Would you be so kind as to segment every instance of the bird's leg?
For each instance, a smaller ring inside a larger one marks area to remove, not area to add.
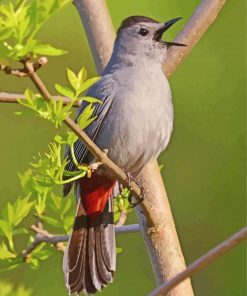
[[[95,161],[95,159],[86,167],[88,168],[87,175],[88,178],[91,178],[92,174],[104,163],[97,161]],[[103,151],[107,156],[108,152],[108,149],[103,149]]]
[[[134,208],[135,207],[145,199],[146,192],[144,187],[142,185],[138,179],[134,179],[136,180],[132,180],[137,184],[141,191],[141,193],[139,197],[138,196],[138,200],[137,201],[135,197],[133,202],[133,197],[130,195],[129,194],[128,200],[129,204]],[[131,190],[131,187],[130,188]]]
[[[131,182],[134,181],[138,186],[141,190],[141,193],[139,198],[137,199],[139,200],[134,199],[137,201],[133,201],[133,198],[130,194],[128,197],[128,201],[131,206],[132,207],[136,207],[139,203],[143,201],[145,197],[145,190],[144,188],[138,179],[135,179],[130,173],[125,171],[125,172],[127,176],[128,186],[130,190],[132,189],[131,186]]]

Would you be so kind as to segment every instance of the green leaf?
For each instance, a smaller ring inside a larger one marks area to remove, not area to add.
[[[14,223],[15,217],[15,212],[13,207],[10,203],[9,201],[7,204],[8,219],[9,225],[12,225]]]
[[[54,137],[54,141],[55,141],[60,144],[67,144],[67,142],[66,137],[62,136],[58,134]]]
[[[38,269],[40,265],[38,259],[36,258],[31,257],[29,262],[31,266],[31,267],[33,270],[37,270]]]
[[[62,201],[61,197],[58,196],[53,193],[52,192],[50,199],[51,203],[53,207],[51,208],[55,211],[59,210],[61,209]]]
[[[30,289],[25,288],[22,284],[21,286],[20,286],[17,288],[15,296],[31,296],[32,294],[32,290]]]
[[[35,252],[34,257],[40,260],[45,260],[49,258],[49,257],[53,255],[53,252],[49,250],[45,249],[46,250],[41,250],[37,252]]]
[[[72,226],[74,222],[74,217],[72,216],[67,216],[64,218],[63,225],[66,232],[67,233],[69,233],[71,230]]]
[[[6,29],[2,31],[0,31],[0,41],[2,41],[9,38],[12,34],[12,30],[10,29]]]
[[[11,235],[12,231],[12,229],[10,225],[7,221],[3,220],[0,220],[0,235],[2,236],[6,236],[6,237],[10,235]]]
[[[63,215],[67,213],[71,207],[72,203],[70,198],[66,198],[68,199],[63,199],[64,202],[62,203],[64,204],[62,209],[61,214]]]
[[[77,134],[76,136],[75,133],[71,132],[67,132],[68,136],[67,138],[67,142],[71,147],[73,145],[78,138]]]
[[[75,73],[71,70],[68,67],[67,70],[67,75],[70,83],[72,87],[76,90],[80,87],[80,82],[77,77]]]
[[[123,252],[123,248],[117,247],[116,249],[116,253],[119,254]]]
[[[27,228],[26,230],[23,226],[22,228],[14,229],[13,231],[13,235],[29,234],[28,233]]]
[[[28,217],[27,216],[30,212],[32,208],[35,203],[36,202],[31,202],[29,201],[30,197],[30,195],[29,195],[24,198],[23,199],[19,198],[17,200],[14,204],[15,219],[14,220],[14,226],[16,226],[22,222],[24,218]]]
[[[81,99],[87,102],[92,103],[98,103],[102,104],[102,101],[96,98],[88,96],[84,96],[86,97],[82,97]]]
[[[7,282],[5,282],[1,281],[0,284],[0,286],[1,296],[10,296],[10,294],[13,290],[13,285]]]
[[[74,98],[75,95],[74,94],[73,90],[72,90],[69,88],[68,87],[57,84],[55,84],[55,89],[61,94],[65,96],[70,98]]]
[[[1,243],[0,248],[0,258],[1,260],[6,259],[15,258],[16,256],[16,255],[8,250],[7,246],[3,243]]]
[[[87,80],[81,85],[80,86],[77,91],[78,94],[82,93],[84,91],[89,88],[94,84],[101,78],[99,77],[94,77],[92,78],[91,78]]]
[[[68,53],[67,52],[67,51],[62,50],[54,47],[49,44],[43,44],[41,45],[36,45],[33,49],[33,53],[41,55],[56,56],[60,56]]]
[[[95,107],[92,107],[92,106],[91,102],[83,111],[80,116],[79,116],[77,120],[78,122],[78,123],[82,129],[84,129],[92,122],[97,118],[95,117],[91,118],[92,115],[94,111]]]
[[[56,227],[61,227],[60,222],[55,219],[50,217],[44,216],[42,214],[41,218],[50,225]]]
[[[82,67],[80,71],[79,72],[77,77],[80,84],[80,85],[86,80],[87,76],[87,72],[85,68],[86,67]]]

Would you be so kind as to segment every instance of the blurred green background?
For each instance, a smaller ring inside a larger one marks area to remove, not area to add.
[[[175,127],[172,140],[166,152],[158,160],[165,166],[162,171],[186,261],[191,262],[245,224],[245,79],[246,53],[245,0],[228,1],[217,20],[170,79],[175,109]],[[13,112],[22,109],[17,105],[1,104],[0,109],[1,150],[0,157],[0,186],[1,206],[8,200],[13,200],[21,193],[16,172],[22,172],[28,167],[28,163],[37,151],[44,151],[55,132],[50,124],[38,118],[17,117]],[[92,75],[96,73],[82,26],[74,7],[70,5],[50,20],[39,35],[40,39],[50,42],[58,47],[69,50],[69,54],[59,58],[50,58],[49,65],[39,72],[52,91],[55,82],[62,84],[66,81],[65,70],[67,66],[77,71],[84,64]],[[118,268],[114,284],[109,286],[101,295],[145,295],[156,285],[142,239],[140,234],[130,234],[117,238],[118,245],[124,248],[124,252],[118,256]],[[245,296],[245,251],[243,243],[206,269],[194,276],[192,280],[195,294],[201,296]],[[199,1],[193,0],[127,0],[123,1],[107,0],[114,25],[117,28],[124,17],[137,14],[149,16],[161,21],[183,15],[183,21],[175,26],[169,32],[170,41],[188,19]],[[63,283],[62,256],[57,254],[41,265],[40,271],[31,271],[28,266],[23,266],[17,270],[0,275],[0,279],[8,279],[16,284],[23,283],[34,290],[33,295],[67,295]],[[31,86],[28,80],[9,77],[0,72],[0,91],[19,92]],[[136,217],[134,211],[128,222],[136,222]]]

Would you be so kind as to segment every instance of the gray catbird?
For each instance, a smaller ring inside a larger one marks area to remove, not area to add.
[[[181,18],[176,18],[164,23],[160,23],[150,18],[139,16],[133,16],[124,20],[118,30],[113,52],[109,62],[105,68],[100,80],[88,90],[87,95],[100,99],[103,103],[96,106],[93,116],[98,116],[85,130],[91,139],[102,149],[108,149],[108,156],[120,167],[132,175],[137,176],[142,167],[152,158],[157,156],[166,148],[172,132],[173,124],[173,108],[170,88],[167,80],[162,71],[162,67],[168,48],[173,45],[182,46],[184,44],[162,41],[162,36],[165,31]],[[75,190],[78,202],[77,215],[75,219],[73,230],[64,257],[64,269],[66,285],[70,293],[82,291],[86,294],[93,294],[104,287],[113,280],[116,264],[115,240],[113,214],[113,191],[116,181],[103,169],[99,169],[89,178],[81,178],[75,185]],[[89,163],[93,161],[92,156],[82,142],[78,140],[75,144],[75,153],[78,163]],[[66,169],[72,171],[76,170],[68,148],[66,156],[69,161]],[[67,184],[64,188],[64,195],[67,195],[71,188],[72,184]],[[78,112],[78,117],[88,103],[82,102]]]

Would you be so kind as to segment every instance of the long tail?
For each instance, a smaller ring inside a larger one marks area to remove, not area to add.
[[[89,179],[83,178],[78,185],[77,191],[80,198],[78,200],[77,214],[75,220],[73,230],[64,255],[64,265],[65,281],[69,294],[76,292],[79,294],[82,290],[86,294],[93,294],[98,291],[101,291],[107,284],[112,282],[116,266],[115,234],[114,230],[113,211],[113,192],[114,182],[105,177],[94,175]]]

